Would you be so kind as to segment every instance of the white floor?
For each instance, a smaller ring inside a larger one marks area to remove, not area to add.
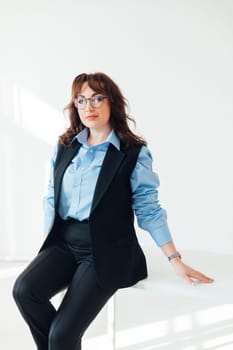
[[[216,304],[191,300],[189,299],[176,297],[172,299],[166,296],[156,296],[147,292],[136,290],[131,288],[120,290],[117,295],[117,336],[116,340],[117,350],[206,350],[233,350],[233,304]],[[14,303],[11,292],[14,281],[17,276],[23,268],[25,264],[21,263],[6,263],[0,263],[0,350],[32,350],[36,349],[28,329],[17,309]],[[105,306],[87,331],[83,340],[83,350],[107,350],[106,332],[107,330],[107,311]],[[58,299],[54,299],[54,304],[58,303]]]

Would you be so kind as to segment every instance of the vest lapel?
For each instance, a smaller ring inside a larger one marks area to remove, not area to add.
[[[54,191],[55,195],[55,208],[57,208],[58,204],[62,180],[65,170],[72,160],[77,153],[81,145],[76,139],[72,144],[71,147],[64,147],[64,146],[59,149],[59,152],[62,152],[62,154],[57,154],[57,159],[61,158],[60,159],[57,165],[55,165],[54,174],[55,181],[54,185],[55,187]]]
[[[116,172],[119,167],[125,156],[124,152],[119,151],[111,144],[110,143],[108,150],[104,159],[103,163],[97,182],[95,189],[92,205],[91,212],[93,212],[96,207],[109,186]]]

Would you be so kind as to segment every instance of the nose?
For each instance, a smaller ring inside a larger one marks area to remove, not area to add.
[[[89,98],[86,102],[85,110],[88,111],[93,110],[93,108],[91,104]]]

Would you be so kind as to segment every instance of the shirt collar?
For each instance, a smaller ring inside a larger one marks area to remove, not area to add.
[[[120,141],[116,134],[115,134],[114,130],[111,130],[111,131],[106,139],[102,144],[106,143],[110,143],[118,150],[120,150]],[[72,140],[72,143],[76,138],[78,142],[86,146],[87,146],[88,129],[86,128],[83,129],[83,130],[76,135],[75,136]]]

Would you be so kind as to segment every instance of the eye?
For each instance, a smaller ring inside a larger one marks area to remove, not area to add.
[[[104,102],[105,97],[103,96],[94,96],[93,98],[93,102],[98,104],[102,102],[103,100]]]
[[[77,103],[81,105],[85,104],[85,98],[82,97],[78,97],[77,99]]]
[[[94,103],[98,103],[103,101],[103,96],[94,96],[92,99],[92,100]]]

